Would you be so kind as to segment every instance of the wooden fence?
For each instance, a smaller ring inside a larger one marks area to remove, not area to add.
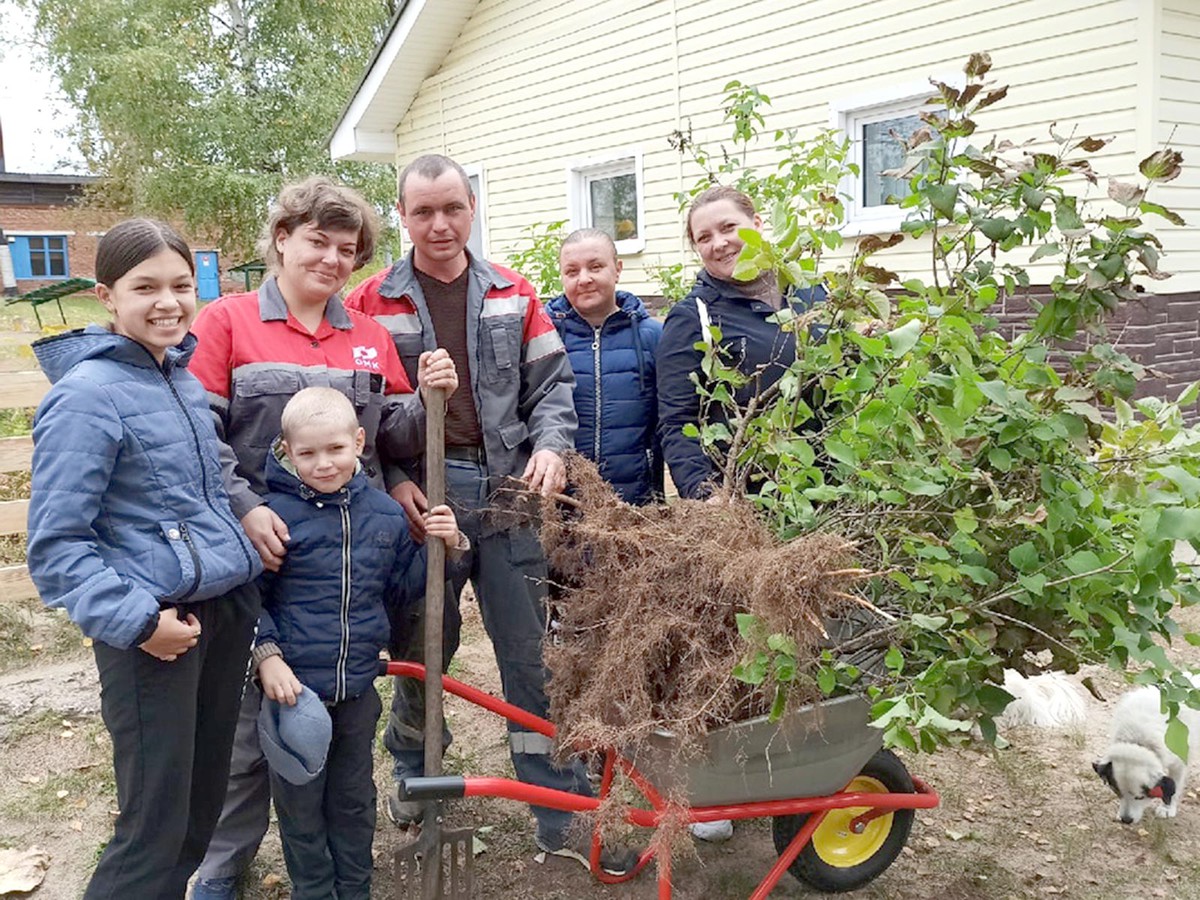
[[[0,371],[0,409],[15,409],[37,407],[50,386],[41,371]],[[0,602],[34,598],[38,596],[25,564],[0,566]],[[26,472],[30,470],[33,444],[31,435],[0,439],[0,472]],[[29,499],[17,499],[0,502],[0,535],[24,535],[27,527]]]

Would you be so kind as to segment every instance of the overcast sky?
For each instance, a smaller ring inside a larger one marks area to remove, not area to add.
[[[59,92],[51,74],[39,64],[34,53],[21,43],[31,35],[32,27],[27,14],[0,0],[0,125],[3,129],[5,166],[8,172],[37,173],[62,173],[85,172],[86,168],[79,152],[61,132],[75,121],[74,114]]]

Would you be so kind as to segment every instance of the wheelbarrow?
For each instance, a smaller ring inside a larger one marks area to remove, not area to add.
[[[596,811],[610,793],[617,770],[625,774],[650,808],[626,806],[623,817],[629,824],[654,829],[667,817],[678,821],[680,813],[666,797],[685,796],[689,804],[682,820],[692,823],[771,817],[778,859],[751,895],[751,900],[768,897],[786,871],[819,891],[831,893],[858,889],[884,872],[900,853],[908,839],[915,810],[937,807],[940,797],[922,779],[911,776],[897,756],[881,748],[881,732],[868,726],[868,706],[858,697],[842,697],[799,708],[773,724],[764,717],[714,730],[707,737],[707,751],[685,767],[670,767],[672,735],[656,733],[634,760],[616,748],[591,748],[604,756],[598,797],[588,797],[498,777],[448,776],[404,778],[399,787],[403,799],[431,802],[468,797],[497,797],[575,813]],[[448,676],[441,677],[444,690],[534,732],[555,738],[554,724]],[[597,880],[611,885],[635,878],[656,856],[647,848],[631,871],[616,877],[600,868],[601,838],[597,829],[592,838],[589,869]],[[425,667],[413,662],[385,662],[386,674],[425,680]],[[657,859],[658,897],[662,900],[672,897],[669,859]]]

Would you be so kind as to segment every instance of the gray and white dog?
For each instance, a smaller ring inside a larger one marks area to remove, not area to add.
[[[1119,797],[1118,820],[1125,824],[1137,824],[1156,799],[1163,803],[1154,807],[1156,816],[1174,818],[1185,790],[1188,762],[1167,749],[1164,741],[1168,719],[1161,710],[1159,690],[1153,687],[1141,687],[1125,693],[1114,707],[1110,744],[1106,756],[1093,763],[1093,769]],[[1189,757],[1194,759],[1200,746],[1200,711],[1181,706],[1179,717],[1189,729]],[[1196,684],[1200,679],[1193,674],[1192,679]]]

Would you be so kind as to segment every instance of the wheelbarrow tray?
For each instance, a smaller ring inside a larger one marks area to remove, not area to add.
[[[844,696],[792,709],[775,723],[765,716],[713,729],[695,755],[676,755],[678,739],[668,732],[655,732],[632,757],[637,768],[663,796],[684,796],[693,808],[832,795],[842,790],[882,746],[882,731],[869,725],[869,706],[858,696]]]

